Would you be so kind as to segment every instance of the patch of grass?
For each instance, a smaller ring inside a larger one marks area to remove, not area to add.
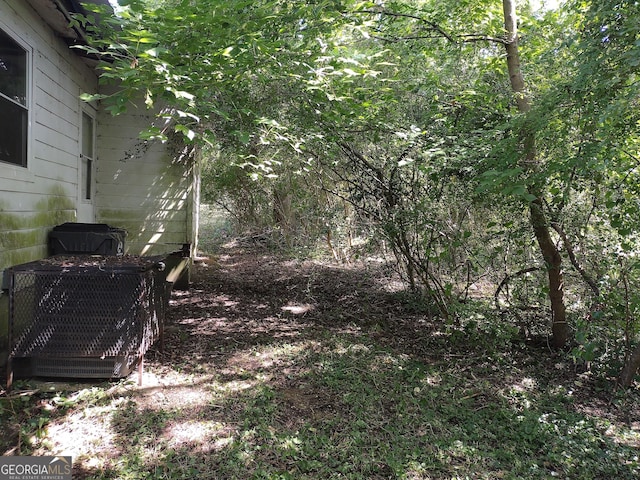
[[[228,215],[222,210],[211,205],[200,204],[200,217],[198,242],[199,244],[199,253],[210,254],[220,249],[220,246],[229,241],[234,234],[234,229]]]
[[[357,288],[331,270],[327,281],[294,276],[301,264],[288,262],[292,269],[281,276],[282,264],[268,264],[261,270],[250,262],[244,282],[232,277],[241,266],[232,258],[230,267],[208,285],[196,283],[191,294],[182,296],[182,309],[167,334],[165,351],[145,364],[145,382],[141,388],[129,380],[92,386],[76,385],[47,389],[42,382],[19,383],[10,397],[0,397],[0,423],[19,431],[23,441],[17,454],[58,455],[74,448],[74,479],[465,479],[639,479],[639,391],[612,392],[606,383],[572,371],[571,358],[521,341],[514,326],[498,323],[487,310],[470,311],[465,321],[455,325],[440,324],[419,308],[398,309],[357,277]],[[318,306],[298,315],[281,309],[293,300]],[[339,290],[341,302],[330,295]],[[359,297],[358,288],[370,290]]]
[[[576,413],[564,396],[538,387],[533,379],[524,379],[512,385],[497,385],[441,364],[428,365],[378,348],[373,344],[351,343],[346,339],[329,346],[314,359],[317,367],[311,377],[318,391],[330,391],[339,401],[340,413],[324,421],[309,422],[296,432],[297,446],[293,455],[296,461],[287,472],[298,478],[329,478],[341,475],[350,478],[524,478],[635,478],[640,472],[637,450],[621,444],[611,436],[608,423]]]
[[[252,377],[264,379],[241,391],[228,387],[240,378],[218,377],[212,381],[204,411],[177,406],[141,409],[134,399],[119,401],[108,412],[111,427],[117,434],[118,456],[99,472],[88,470],[77,478],[108,479],[176,479],[197,478],[262,479],[375,478],[424,479],[443,478],[514,479],[562,478],[581,479],[636,479],[640,473],[637,447],[640,437],[637,431],[577,412],[566,389],[544,383],[515,370],[509,378],[498,376],[493,369],[465,369],[463,365],[437,361],[430,363],[381,347],[372,337],[341,335],[327,335],[308,349],[290,349],[289,363],[305,367],[289,378],[271,380],[255,370]],[[67,408],[88,409],[108,398],[104,388],[93,388],[75,396]],[[200,440],[177,445],[167,433],[170,426],[180,424],[187,429],[190,423],[198,425]],[[46,432],[46,425],[28,424],[27,430]],[[33,407],[28,400],[20,400],[22,407]],[[62,397],[58,394],[49,400],[60,403]]]

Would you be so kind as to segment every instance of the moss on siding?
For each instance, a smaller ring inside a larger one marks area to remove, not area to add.
[[[0,202],[0,225],[3,230],[9,230],[22,228],[25,220],[23,217],[12,214],[6,213],[4,210],[4,202]]]
[[[9,212],[6,200],[0,204],[0,271],[10,266],[34,260],[47,255],[47,237],[49,230],[54,226],[69,221],[74,221],[76,217],[75,205],[60,185],[52,188],[47,196],[36,203],[31,214],[21,214]]]
[[[29,230],[20,230],[0,231],[0,250],[14,250],[23,248],[25,246],[35,246],[41,239],[42,235],[40,229],[31,229]]]

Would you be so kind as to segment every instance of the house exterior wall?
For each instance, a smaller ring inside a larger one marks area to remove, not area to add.
[[[97,90],[97,78],[94,72],[84,64],[78,56],[70,54],[68,46],[55,35],[33,9],[25,2],[8,2],[0,0],[0,27],[28,50],[31,77],[28,82],[30,113],[27,168],[0,162],[0,269],[46,256],[47,252],[47,233],[52,226],[67,221],[75,221],[78,190],[79,135],[82,108],[92,108],[81,103],[79,96],[82,92]]]
[[[42,19],[25,1],[0,1],[0,27],[28,51],[28,90],[29,120],[27,166],[23,167],[1,162],[0,167],[0,272],[10,266],[47,256],[47,233],[53,226],[68,221],[75,221],[78,190],[79,133],[82,108],[92,108],[88,105],[83,106],[79,98],[80,92],[93,91],[97,88],[97,76],[75,55],[70,54],[67,45],[53,33]],[[0,290],[0,366],[5,362],[8,321],[8,296]]]
[[[104,223],[127,230],[125,245],[127,253],[151,255],[179,250],[185,242],[195,245],[197,234],[197,216],[199,171],[194,155],[185,155],[184,147],[176,143],[144,142],[137,135],[153,121],[154,115],[143,107],[115,118],[100,110],[100,104],[88,104],[80,100],[81,93],[95,93],[99,90],[96,72],[91,68],[58,37],[26,1],[0,0],[0,27],[29,52],[29,136],[27,168],[0,162],[0,281],[3,270],[11,266],[47,257],[48,232],[58,224],[75,221]],[[95,119],[96,147],[94,166],[95,187],[92,208],[82,205],[81,152],[81,132],[83,111]],[[8,295],[0,289],[0,367],[6,361],[8,320]],[[78,217],[80,207],[85,214]],[[87,211],[93,218],[87,218]]]
[[[152,124],[171,131],[170,126],[158,125],[154,113],[143,108],[131,108],[129,112],[113,117],[107,112],[100,112],[98,116],[98,153],[96,177],[96,221],[126,229],[125,251],[130,254],[153,255],[179,250],[184,243],[195,244],[196,230],[193,218],[194,209],[198,203],[198,191],[199,175],[197,157],[191,148],[174,139],[164,143],[156,140],[141,140],[138,134]]]

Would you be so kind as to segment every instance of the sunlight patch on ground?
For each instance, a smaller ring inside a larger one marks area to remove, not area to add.
[[[291,313],[295,315],[303,315],[315,309],[315,306],[307,303],[303,304],[295,304],[290,302],[285,306],[281,307],[281,310]]]
[[[358,343],[351,344],[340,344],[335,348],[334,353],[341,356],[344,355],[356,353],[367,353],[370,351],[370,347],[366,345]]]
[[[425,376],[425,378],[420,382],[427,385],[432,386],[439,386],[442,382],[443,381],[442,376],[438,373],[434,373],[436,374],[432,374]]]
[[[604,433],[614,441],[619,444],[640,449],[640,422],[632,422],[631,426],[631,430],[621,429],[618,425],[610,424],[607,429]],[[635,459],[629,459],[637,462],[640,458],[636,457]]]
[[[111,454],[117,452],[116,438],[110,422],[112,409],[117,408],[118,399],[108,407],[94,407],[75,412],[48,425],[46,432],[46,437],[42,442],[43,448],[35,451],[33,455],[52,455],[71,456],[75,459],[94,459],[93,463],[100,462],[96,459],[105,458],[105,454]]]
[[[219,383],[211,386],[211,390],[215,392],[219,392],[227,395],[244,391],[254,388],[260,383],[255,380],[234,380],[229,382]]]
[[[207,404],[207,390],[215,378],[210,376],[200,377],[196,382],[192,376],[188,376],[174,370],[168,370],[158,374],[146,371],[143,375],[143,385],[130,390],[129,395],[137,399],[142,406],[147,405],[151,409],[158,409],[167,405],[176,404],[182,407],[196,408]]]
[[[178,448],[190,445],[194,445],[194,450],[203,452],[218,451],[233,441],[235,431],[234,427],[219,422],[206,420],[200,421],[188,420],[188,421],[172,424],[164,432],[163,437],[167,439],[169,446],[173,448]]]
[[[512,390],[518,392],[530,391],[536,388],[537,384],[536,380],[528,377],[525,377],[519,382],[512,385]]]

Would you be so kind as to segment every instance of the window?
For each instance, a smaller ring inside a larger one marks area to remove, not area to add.
[[[27,51],[0,29],[0,161],[26,167],[27,158],[28,105],[27,101],[28,81],[27,75],[28,71]]]
[[[94,141],[94,120],[91,116],[84,112],[83,111],[82,116],[81,161],[82,165],[82,196],[83,200],[92,200],[93,180]]]

